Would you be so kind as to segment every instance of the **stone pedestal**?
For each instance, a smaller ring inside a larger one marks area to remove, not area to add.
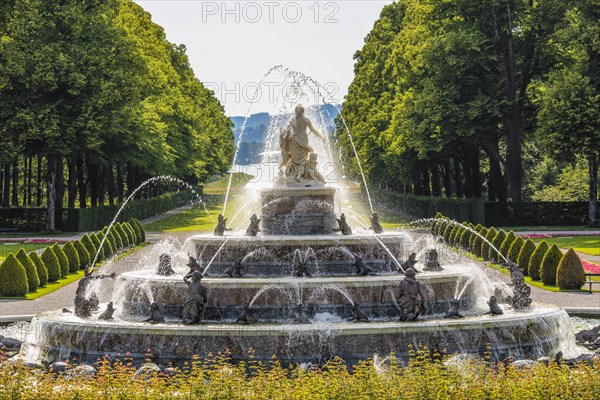
[[[281,186],[262,190],[261,195],[261,206],[262,213],[261,217],[262,231],[264,235],[309,235],[332,234],[337,226],[336,216],[334,212],[334,199],[335,189],[328,187],[306,187]]]

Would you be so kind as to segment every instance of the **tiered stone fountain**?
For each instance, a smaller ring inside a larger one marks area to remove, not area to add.
[[[337,355],[350,363],[380,354],[407,355],[411,348],[422,346],[442,352],[489,354],[493,358],[551,355],[573,342],[567,314],[559,307],[536,305],[517,310],[502,302],[502,294],[511,295],[510,286],[492,282],[476,265],[453,262],[449,254],[436,250],[433,242],[419,239],[417,244],[406,232],[383,233],[376,220],[370,229],[344,229],[344,219],[334,213],[336,187],[322,182],[312,170],[306,127],[318,134],[299,112],[281,136],[283,162],[281,178],[274,184],[260,191],[260,221],[254,217],[247,233],[225,231],[226,219],[220,220],[214,235],[199,235],[192,238],[194,252],[188,265],[170,265],[169,257],[162,256],[160,268],[153,265],[118,276],[111,300],[117,310],[114,319],[98,318],[107,306],[103,305],[88,318],[56,311],[39,315],[33,322],[21,354],[31,360],[51,362],[71,358],[93,361],[100,357],[122,355],[141,361],[149,351],[160,363],[189,361],[193,355],[205,357],[227,351],[234,360],[252,357],[269,361],[274,355],[284,363],[311,362],[321,363]],[[415,276],[420,288],[418,300],[421,315],[400,316],[405,305],[398,292],[403,281],[411,279],[413,268],[421,271]],[[502,312],[488,313],[487,301],[499,288]],[[193,304],[201,312],[199,324],[184,315],[184,304]],[[192,298],[189,291],[199,272],[204,274],[202,280],[193,284],[207,292]]]

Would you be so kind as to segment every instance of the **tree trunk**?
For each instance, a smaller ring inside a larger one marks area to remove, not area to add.
[[[519,89],[517,69],[516,65],[517,61],[514,53],[513,38],[513,11],[511,7],[511,2],[507,2],[507,47],[505,59],[506,83],[506,93],[507,99],[511,105],[509,112],[504,118],[506,129],[507,165],[508,195],[514,202],[521,201],[522,193],[522,157],[521,140],[523,125],[523,109],[524,105],[523,100],[529,79],[528,68],[524,67],[525,70],[521,72],[522,78],[521,87],[519,96]],[[527,56],[532,58],[534,54],[532,44],[527,49]]]
[[[79,156],[76,161],[77,177],[77,183],[79,195],[79,202],[80,208],[87,208],[87,187],[85,179],[84,171],[84,167],[83,156]]]
[[[443,171],[443,181],[445,196],[449,198],[452,197],[452,177],[450,165],[450,161],[449,159],[445,159],[442,163]]]
[[[52,232],[56,230],[55,218],[56,214],[56,165],[57,164],[56,157],[49,155],[45,158],[47,158],[48,171],[47,172],[47,201],[46,224],[46,230]]]
[[[117,195],[118,203],[121,204],[123,203],[124,193],[124,184],[123,177],[122,164],[119,160],[116,164],[117,182]]]
[[[422,169],[423,189],[423,194],[426,196],[431,196],[429,167],[428,169],[425,160],[422,164]]]
[[[24,207],[25,206],[27,205],[27,193],[28,179],[27,175],[28,169],[28,158],[27,156],[23,156],[23,180],[22,191],[23,199],[22,203]]]
[[[422,181],[421,176],[420,169],[418,165],[416,165],[413,169],[412,177],[413,185],[413,193],[416,195],[421,195],[423,194]]]
[[[30,206],[32,205],[32,184],[33,168],[32,163],[33,165],[33,157],[29,155],[28,174],[28,178],[27,199],[27,205]]]
[[[4,192],[4,163],[0,163],[0,206],[3,206]]]
[[[455,182],[456,196],[459,198],[463,197],[464,192],[463,189],[463,182],[462,178],[461,169],[460,158],[456,156],[455,156],[453,162],[454,160],[454,178]]]
[[[109,205],[112,206],[114,205],[115,189],[114,174],[112,161],[109,160],[107,166],[106,165],[107,173],[106,172],[107,185],[108,197]]]
[[[43,157],[40,153],[37,158],[37,175],[36,182],[37,186],[36,195],[36,204],[39,208],[40,207],[42,203],[42,169]]]
[[[68,204],[67,208],[71,209],[75,209],[75,204],[77,197],[77,182],[76,163],[74,159],[70,158],[67,162],[68,170]]]
[[[104,167],[98,169],[99,176],[98,181],[99,188],[98,191],[98,205],[103,207],[105,199],[106,187],[105,181],[106,182],[107,181],[106,176],[106,172],[107,170],[106,166],[102,166]]]
[[[58,227],[62,226],[62,212],[64,204],[64,195],[65,191],[64,178],[64,166],[63,159],[60,155],[56,160],[56,183],[55,190],[56,194],[55,207],[55,226]]]
[[[472,191],[473,197],[478,198],[482,198],[482,182],[480,168],[480,151],[477,145],[471,145],[472,163],[472,170],[471,168],[472,177],[471,181],[473,186]]]
[[[4,189],[3,201],[2,206],[5,207],[10,207],[10,183],[11,175],[10,170],[11,166],[10,162],[5,162],[4,165],[4,186],[3,191]]]
[[[88,178],[90,189],[90,200],[92,208],[98,206],[98,192],[99,188],[98,181],[98,166],[92,163],[88,159],[88,168],[87,166],[88,174]]]
[[[18,157],[13,161],[12,172],[13,176],[12,177],[12,198],[11,202],[14,207],[18,206],[19,204],[18,188],[19,180],[19,179]]]
[[[591,225],[595,225],[597,216],[597,202],[598,194],[597,190],[598,186],[598,170],[600,162],[600,158],[597,154],[592,156],[588,156],[589,186],[589,213],[588,211],[589,223]]]
[[[441,180],[439,166],[437,163],[433,162],[430,163],[431,177],[431,183],[432,195],[436,197],[441,197],[442,193],[441,188]]]

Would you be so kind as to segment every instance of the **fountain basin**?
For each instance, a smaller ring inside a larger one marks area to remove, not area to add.
[[[277,277],[249,277],[245,278],[209,277],[202,280],[208,291],[209,303],[205,319],[220,319],[235,318],[248,303],[261,307],[259,311],[264,318],[285,318],[298,303],[309,305],[325,305],[325,307],[313,307],[313,310],[323,309],[340,310],[354,302],[373,312],[368,316],[395,316],[397,307],[395,293],[399,284],[405,277],[399,273],[391,274],[371,276],[353,276]],[[152,301],[159,303],[167,314],[178,318],[181,314],[181,309],[186,300],[187,287],[181,275],[161,276],[157,275],[152,271],[144,270],[124,273],[118,277],[118,296],[113,300],[121,310],[120,314],[125,318],[135,317],[146,313]],[[425,298],[425,305],[428,313],[438,313],[445,312],[456,295],[458,283],[465,283],[469,273],[455,268],[450,268],[441,272],[425,272],[417,274],[417,278],[422,285]],[[474,285],[469,284],[460,297],[462,310],[468,310],[474,301]]]
[[[258,263],[270,262],[291,263],[296,250],[308,251],[310,248],[317,256],[318,262],[337,261],[345,261],[353,259],[353,254],[357,254],[364,259],[380,265],[385,265],[387,270],[396,270],[397,266],[388,251],[398,260],[406,260],[414,242],[407,233],[392,232],[376,235],[367,231],[361,231],[351,235],[345,236],[340,234],[303,236],[299,235],[268,235],[255,237],[235,235],[227,235],[220,237],[209,235],[195,235],[189,239],[196,247],[196,257],[206,263],[213,261],[206,273],[211,274],[219,274],[233,262],[240,258],[246,258],[250,267]],[[280,269],[275,268],[271,271],[261,270],[256,273],[276,274]],[[386,246],[387,250],[382,245]]]
[[[113,357],[126,354],[138,363],[145,358],[144,354],[149,351],[162,363],[173,362],[178,364],[196,355],[204,358],[227,350],[234,360],[248,360],[252,349],[254,359],[268,361],[274,354],[282,363],[312,362],[321,363],[339,355],[349,364],[371,357],[375,354],[388,354],[392,351],[403,358],[412,349],[422,346],[448,353],[476,353],[482,355],[487,352],[494,361],[511,355],[517,357],[534,357],[554,355],[565,344],[568,334],[561,330],[561,326],[568,326],[568,315],[560,307],[537,304],[535,308],[520,312],[508,311],[499,317],[487,315],[454,320],[426,319],[414,322],[373,322],[369,323],[321,322],[317,319],[308,324],[257,324],[249,325],[221,324],[184,325],[172,322],[152,325],[134,322],[86,320],[57,311],[40,314],[33,321],[21,354],[29,360],[52,362],[76,357],[80,361],[93,362],[105,355]]]

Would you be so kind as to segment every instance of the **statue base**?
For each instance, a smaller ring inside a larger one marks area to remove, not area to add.
[[[261,191],[261,206],[262,213],[261,217],[262,231],[264,235],[312,235],[333,234],[337,225],[336,216],[334,212],[334,196],[337,189],[316,184],[315,186],[304,184],[293,184],[284,186],[278,186]]]

